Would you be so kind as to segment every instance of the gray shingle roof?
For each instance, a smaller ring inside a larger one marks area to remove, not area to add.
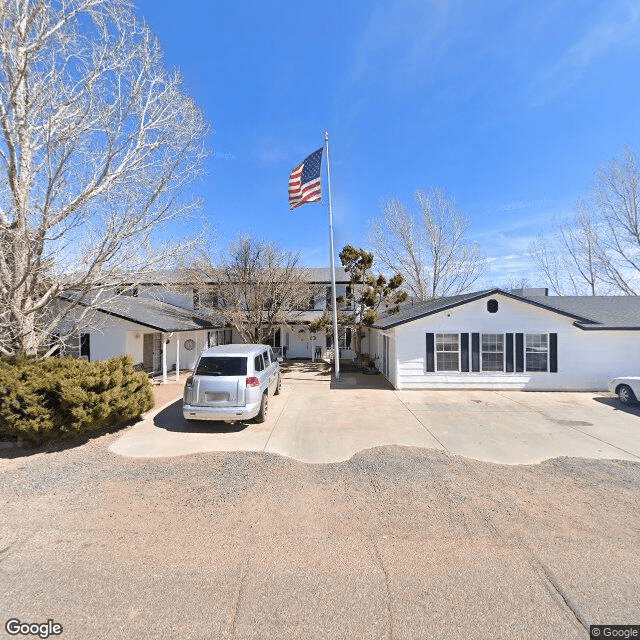
[[[566,313],[578,315],[588,319],[588,322],[575,322],[581,329],[590,330],[621,329],[627,328],[636,330],[640,329],[640,297],[636,296],[529,296],[527,298],[552,309],[562,311]]]
[[[574,319],[575,326],[585,330],[612,330],[619,329],[640,330],[640,296],[522,296],[496,289],[492,289],[472,293],[434,299],[420,304],[403,308],[401,312],[381,318],[373,325],[374,328],[387,329],[461,305],[497,293],[538,306]]]
[[[125,284],[138,285],[152,285],[193,284],[193,278],[186,272],[175,269],[167,269],[163,270],[150,270],[141,274],[133,274],[127,283],[123,277],[114,280],[114,284],[121,285]],[[318,268],[300,267],[308,273],[309,282],[320,283],[331,283],[331,273],[330,268]],[[335,270],[336,278],[336,282],[343,283],[349,283],[349,277],[345,270],[340,266],[336,265]]]
[[[98,304],[96,308],[101,312],[139,324],[161,332],[173,332],[219,328],[225,325],[223,318],[218,314],[204,310],[193,310],[180,308],[170,304],[153,299],[124,296],[120,296],[102,304]]]
[[[387,315],[377,320],[373,327],[376,328],[386,329],[415,320],[482,297],[492,291],[489,290],[460,295],[438,298],[412,305],[403,307],[399,313]]]

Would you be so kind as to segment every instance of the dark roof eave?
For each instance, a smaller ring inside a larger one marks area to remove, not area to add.
[[[574,322],[574,326],[579,329],[586,331],[640,331],[640,326],[618,326],[595,324],[597,325],[583,324],[579,322]]]
[[[386,323],[382,326],[376,323],[373,324],[371,328],[380,329],[384,330],[393,328],[400,325],[433,315],[475,300],[480,299],[486,295],[489,295],[498,290],[493,290],[488,292],[483,292],[476,296],[467,298],[461,301],[459,301],[431,310],[419,314],[409,318],[402,318],[395,322],[388,324]]]
[[[170,328],[153,325],[112,311],[108,311],[99,307],[94,310],[141,326],[150,328],[157,332],[172,333],[204,330],[217,329],[224,328],[217,324],[215,325],[212,324],[189,328]]]
[[[198,327],[185,329],[183,328],[168,328],[155,325],[120,314],[113,311],[107,310],[101,307],[93,307],[95,311],[145,327],[149,328],[157,332],[170,333],[215,329],[225,328],[218,325],[211,324]],[[86,307],[92,306],[83,302],[78,302],[79,305]]]

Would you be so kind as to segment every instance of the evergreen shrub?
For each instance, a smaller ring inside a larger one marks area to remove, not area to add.
[[[150,382],[146,373],[134,371],[132,357],[125,356],[102,362],[88,362],[84,360],[52,358],[42,361],[20,360],[11,364],[8,360],[0,360],[0,437],[19,437],[34,445],[65,439],[129,421],[136,418],[155,405]]]

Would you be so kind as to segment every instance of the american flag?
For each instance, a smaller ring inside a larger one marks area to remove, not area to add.
[[[311,154],[298,166],[291,172],[289,183],[289,199],[290,209],[293,209],[303,204],[310,202],[320,201],[322,197],[321,192],[321,166],[323,147]]]

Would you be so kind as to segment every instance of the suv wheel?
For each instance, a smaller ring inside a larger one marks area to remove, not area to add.
[[[268,411],[268,395],[266,391],[262,397],[260,408],[259,412],[254,419],[256,423],[262,423],[266,420]]]
[[[276,389],[275,387],[274,395],[279,395],[281,391],[281,385],[282,387],[281,379],[280,375],[278,375]]]

